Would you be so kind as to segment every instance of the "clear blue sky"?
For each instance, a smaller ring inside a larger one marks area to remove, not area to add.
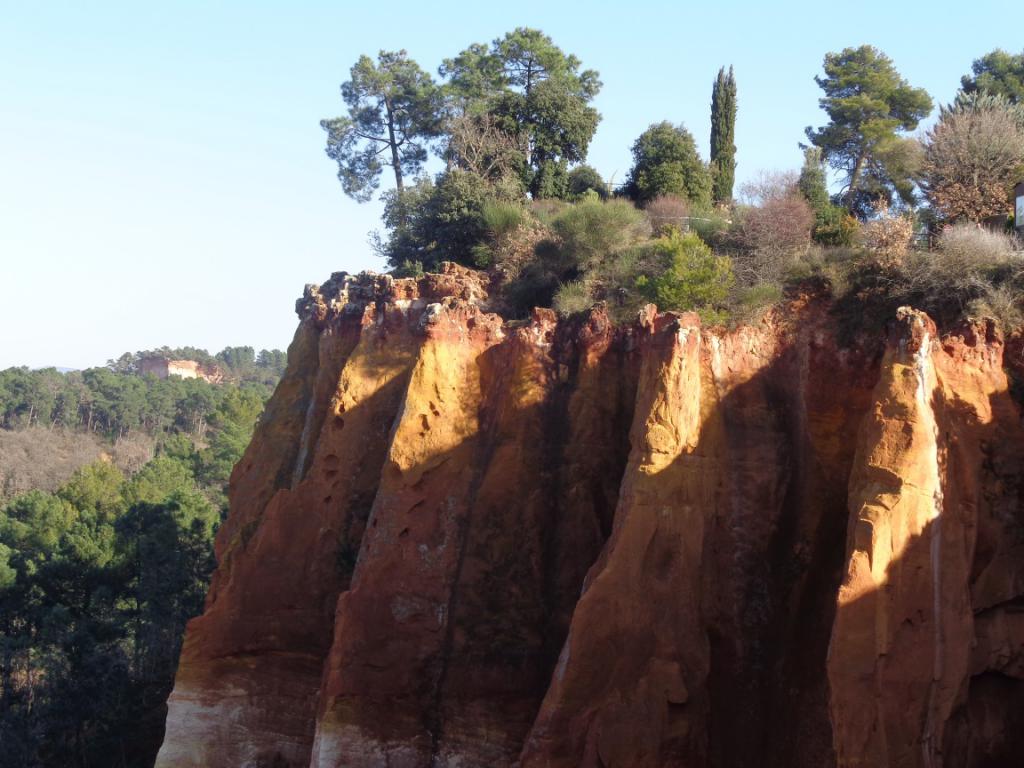
[[[321,282],[333,271],[382,267],[367,245],[367,232],[378,227],[379,205],[359,205],[342,195],[317,121],[343,111],[338,89],[359,54],[404,47],[428,71],[473,41],[489,41],[518,25],[539,27],[601,74],[604,86],[596,104],[603,116],[589,159],[605,176],[621,180],[629,168],[631,142],[649,123],[664,119],[687,124],[707,157],[710,87],[719,65],[735,65],[739,94],[738,181],[763,170],[797,167],[803,127],[822,122],[814,80],[825,52],[867,42],[883,49],[911,83],[948,102],[973,59],[996,47],[1020,50],[1022,11],[1008,2],[928,3],[603,2],[573,3],[334,2],[0,2],[0,365],[95,366],[126,351],[165,345],[285,347],[294,329],[293,302],[306,282]]]

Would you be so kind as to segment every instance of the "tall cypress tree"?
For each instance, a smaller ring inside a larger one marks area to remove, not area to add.
[[[719,72],[713,88],[711,108],[710,165],[713,178],[713,198],[716,203],[723,204],[731,201],[735,175],[735,128],[737,108],[737,100],[736,85],[732,67],[727,72],[723,66]]]

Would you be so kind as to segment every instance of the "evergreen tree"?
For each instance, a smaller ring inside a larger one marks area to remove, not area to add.
[[[829,194],[826,170],[821,151],[818,147],[807,147],[804,151],[804,161],[797,184],[797,189],[812,209],[815,219],[812,231],[812,238],[823,245],[844,246],[852,244],[856,231],[856,221],[843,207],[833,203]]]
[[[728,203],[732,198],[736,164],[735,129],[737,109],[737,100],[736,85],[732,67],[727,72],[723,66],[719,72],[713,88],[711,108],[710,165],[713,183],[713,198],[715,203],[722,204]]]
[[[821,149],[823,160],[844,176],[843,201],[848,209],[863,217],[870,215],[871,203],[880,198],[891,204],[895,192],[908,205],[914,201],[914,177],[921,159],[920,144],[903,133],[913,131],[932,109],[932,100],[924,89],[912,87],[900,76],[891,59],[875,48],[865,45],[825,55],[824,63],[825,77],[814,78],[825,94],[819,103],[829,116],[829,124],[817,129],[807,127],[806,134],[811,144]]]
[[[608,198],[608,186],[598,171],[590,165],[581,165],[568,172],[568,190],[571,199],[578,199],[592,191],[603,199]]]
[[[666,121],[652,125],[635,141],[632,150],[634,161],[626,185],[627,193],[642,205],[661,195],[675,195],[684,197],[691,203],[701,208],[711,204],[712,181],[708,168],[699,156],[693,136],[683,125],[675,126]]]
[[[969,94],[976,93],[1002,96],[1014,104],[1024,103],[1024,53],[1013,54],[997,49],[972,62],[972,75],[966,75],[961,78],[961,85],[963,92]]]
[[[444,88],[448,98],[449,111],[457,115],[488,115],[497,127],[523,147],[525,183],[534,198],[564,197],[568,194],[567,165],[583,162],[601,116],[590,103],[600,90],[601,84],[596,70],[581,69],[581,62],[576,56],[563,52],[543,31],[527,28],[517,28],[489,45],[473,44],[454,58],[444,60],[439,73],[448,80]]]
[[[397,52],[380,51],[376,64],[367,56],[361,56],[351,70],[351,79],[341,86],[342,97],[348,106],[348,116],[321,121],[321,126],[328,134],[326,153],[339,164],[338,176],[345,193],[360,202],[369,200],[378,186],[383,168],[390,167],[394,175],[396,190],[403,190],[405,177],[416,173],[427,160],[427,142],[439,135],[441,125],[439,92],[431,77],[402,50]]]

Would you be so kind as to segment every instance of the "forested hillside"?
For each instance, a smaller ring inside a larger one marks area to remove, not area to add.
[[[12,368],[0,372],[0,720],[1,766],[151,765],[186,620],[200,611],[214,561],[212,540],[226,506],[226,483],[282,370],[285,353],[234,346],[214,356],[192,348],[125,354],[105,367],[73,372]],[[138,361],[153,355],[217,365],[226,383],[138,375]]]

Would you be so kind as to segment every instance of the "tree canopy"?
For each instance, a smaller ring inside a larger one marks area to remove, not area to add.
[[[428,157],[428,142],[439,135],[441,129],[439,91],[429,74],[401,50],[396,52],[380,51],[376,63],[368,56],[361,56],[351,69],[350,80],[341,85],[342,97],[349,109],[346,116],[322,120],[321,125],[328,134],[326,152],[338,165],[338,177],[346,194],[361,202],[369,200],[378,188],[384,166],[392,169],[397,190],[403,190],[405,177],[419,171]]]
[[[566,166],[584,160],[601,115],[590,104],[602,86],[597,72],[591,69],[581,70],[581,62],[576,56],[564,53],[549,37],[539,30],[520,27],[489,44],[473,44],[455,57],[445,60],[438,71],[448,80],[444,88],[452,114],[489,114],[507,134],[523,139],[525,183],[534,197],[562,196],[566,192]]]
[[[843,201],[849,209],[863,214],[872,200],[881,197],[889,203],[896,194],[905,203],[913,203],[914,176],[920,163],[920,152],[916,141],[902,134],[916,129],[919,123],[932,110],[932,100],[924,89],[911,87],[899,74],[890,58],[872,46],[864,46],[826,54],[824,61],[825,77],[817,76],[815,80],[825,93],[819,104],[829,117],[829,124],[816,129],[808,127],[805,132],[811,144],[821,149],[823,159],[843,176]]]
[[[938,122],[928,131],[925,139],[926,153],[923,183],[930,201],[939,215],[946,220],[963,220],[979,222],[987,218],[1011,213],[1010,192],[1024,170],[1024,122],[1020,106],[1012,104],[1003,96],[979,95],[975,93],[942,110]]]
[[[0,741],[5,747],[0,763],[35,768],[69,765],[98,768],[111,765],[151,766],[162,735],[165,701],[171,686],[186,621],[200,611],[214,562],[213,537],[222,515],[229,473],[244,451],[270,388],[255,382],[214,384],[198,379],[165,379],[136,375],[136,355],[126,354],[106,368],[67,373],[19,368],[0,371],[0,437],[22,434],[59,446],[65,434],[83,435],[100,443],[104,452],[47,487],[12,493],[8,481],[20,458],[8,451],[0,460]],[[216,358],[226,367],[256,376],[283,362],[283,352],[230,347]],[[149,454],[130,470],[115,462],[128,433],[147,434]],[[51,461],[44,449],[35,460]]]
[[[699,206],[710,205],[712,192],[712,180],[707,167],[699,156],[693,136],[683,125],[676,126],[666,120],[652,125],[637,138],[632,148],[634,162],[625,187],[632,198],[643,204],[661,195],[678,195]]]
[[[578,199],[591,191],[603,199],[608,196],[608,187],[601,175],[596,169],[588,165],[581,165],[568,172],[568,192],[570,199]]]
[[[972,75],[964,75],[961,79],[962,90],[966,93],[978,93],[1004,97],[1012,103],[1024,103],[1024,51],[1020,54],[1013,54],[997,49],[972,62]]]
[[[725,300],[734,281],[731,264],[728,258],[714,255],[711,248],[694,232],[681,233],[677,230],[670,231],[654,242],[654,253],[664,264],[664,270],[652,279],[641,278],[639,282],[640,290],[656,303],[659,309],[680,311],[693,310],[699,311],[706,321],[714,322],[720,319],[716,310]]]

